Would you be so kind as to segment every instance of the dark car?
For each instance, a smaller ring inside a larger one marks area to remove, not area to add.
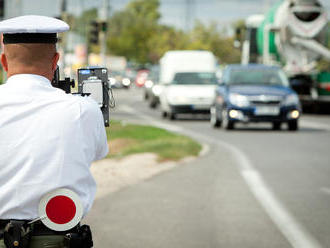
[[[224,69],[221,81],[216,90],[214,103],[210,109],[211,117],[211,123],[213,127],[219,127],[222,125],[227,129],[233,129],[235,124],[239,122],[271,122],[275,130],[280,129],[283,122],[287,123],[289,130],[298,130],[298,121],[301,112],[301,108],[297,94],[289,87],[289,83],[285,74],[279,67],[254,64],[249,65],[229,65]]]
[[[148,77],[144,85],[144,99],[148,101],[150,109],[151,108],[156,108],[159,103],[159,96],[161,92],[162,88],[162,85],[159,84],[159,67],[157,66],[153,66],[150,71],[148,75]]]

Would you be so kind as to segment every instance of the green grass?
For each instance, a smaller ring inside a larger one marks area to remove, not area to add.
[[[159,161],[174,160],[176,161],[188,156],[197,156],[201,149],[201,145],[195,141],[188,137],[169,132],[163,129],[151,126],[128,124],[118,121],[112,121],[110,125],[106,130],[110,146],[110,152],[108,157],[113,158],[120,158],[124,156],[132,154],[149,152],[157,154]]]

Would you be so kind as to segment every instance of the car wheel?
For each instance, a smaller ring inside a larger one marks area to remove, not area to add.
[[[225,129],[230,130],[234,129],[234,122],[229,120],[228,117],[228,113],[227,109],[223,109],[222,113],[222,117],[223,125]]]
[[[152,101],[149,103],[149,107],[152,108],[156,108],[157,104],[156,105],[155,101]]]
[[[175,120],[176,118],[176,114],[174,113],[169,113],[169,115],[168,116],[170,120]]]
[[[167,112],[166,111],[162,111],[162,118],[166,118],[167,116]]]
[[[216,107],[214,106],[212,106],[210,110],[210,118],[211,126],[215,128],[221,127],[222,122],[219,119],[216,112]]]
[[[291,131],[297,131],[298,129],[298,120],[291,120],[293,121],[289,121],[288,124],[288,129]]]
[[[280,130],[281,128],[281,122],[273,122],[272,125],[272,129],[275,130]]]

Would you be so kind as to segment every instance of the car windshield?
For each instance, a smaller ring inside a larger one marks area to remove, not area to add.
[[[208,84],[217,84],[217,79],[215,73],[207,72],[186,72],[182,73],[176,73],[173,82],[173,84],[188,85],[192,85],[190,84],[197,85],[203,84],[201,85]]]
[[[228,84],[232,85],[235,84],[267,85],[277,85],[288,86],[289,84],[287,78],[284,73],[283,71],[274,69],[253,69],[247,68],[249,69],[232,69],[230,75]]]

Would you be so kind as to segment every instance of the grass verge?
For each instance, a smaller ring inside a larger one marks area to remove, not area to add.
[[[156,127],[143,125],[127,124],[120,121],[112,121],[110,125],[106,130],[109,141],[109,146],[110,152],[107,158],[120,158],[130,154],[151,152],[157,154],[159,161],[173,160],[176,161],[188,156],[197,156],[203,147],[200,144],[188,137],[170,132]]]

